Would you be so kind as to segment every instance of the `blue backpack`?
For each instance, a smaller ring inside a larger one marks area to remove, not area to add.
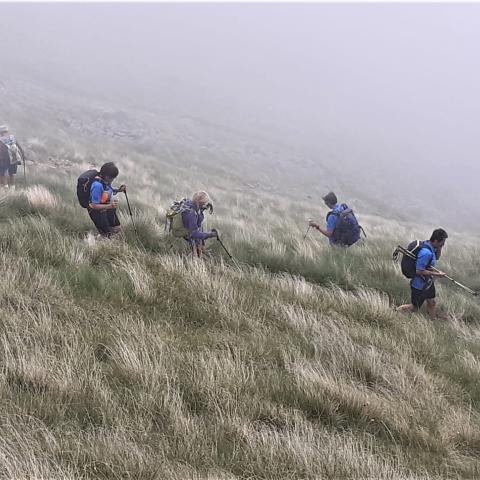
[[[359,224],[352,209],[345,204],[342,204],[343,210],[340,212],[336,212],[332,211],[327,214],[327,222],[330,215],[338,216],[338,220],[335,229],[334,229],[332,238],[335,244],[346,246],[350,246],[357,242],[360,238],[362,228]]]

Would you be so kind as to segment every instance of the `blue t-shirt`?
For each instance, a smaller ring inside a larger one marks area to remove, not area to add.
[[[332,232],[334,231],[337,225],[339,218],[339,214],[347,208],[346,205],[342,204],[336,204],[332,210],[333,215],[332,213],[328,215],[327,226],[327,231]],[[330,237],[329,240],[330,244],[335,244],[336,242],[333,237]]]
[[[435,267],[436,261],[436,256],[434,248],[429,241],[425,241],[423,245],[427,245],[431,248],[424,246],[419,252],[417,256],[416,265],[416,270],[428,270],[429,267]],[[411,283],[412,287],[418,290],[423,290],[429,288],[433,281],[432,277],[425,278],[416,274]]]
[[[113,194],[113,189],[111,185],[106,185],[96,179],[91,185],[90,194],[90,203],[95,204],[109,204],[112,202]]]

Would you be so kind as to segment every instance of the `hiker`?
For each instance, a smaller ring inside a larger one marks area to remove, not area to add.
[[[111,185],[120,172],[113,162],[107,162],[101,168],[97,175],[93,175],[89,192],[88,212],[100,235],[104,237],[108,238],[113,234],[119,233],[121,229],[121,225],[116,212],[118,200],[113,198],[118,192],[126,192],[126,185],[121,185],[118,189],[114,189]]]
[[[204,221],[204,211],[213,208],[210,198],[207,192],[203,191],[199,191],[193,194],[192,199],[187,199],[185,202],[185,209],[181,212],[183,225],[188,233],[183,238],[191,245],[193,256],[202,257],[205,246],[205,241],[210,238],[217,238],[217,230],[213,229],[209,232],[203,232],[202,225]]]
[[[330,245],[348,247],[357,242],[360,238],[360,232],[361,228],[352,210],[345,204],[339,204],[337,197],[334,192],[330,192],[322,198],[330,211],[327,215],[327,222],[326,229],[322,228],[319,224],[311,220],[309,222],[309,226],[314,228],[329,239]]]
[[[0,185],[6,187],[15,188],[15,176],[17,173],[18,166],[25,162],[25,158],[24,151],[18,143],[14,135],[10,134],[8,126],[2,125],[0,128]]]
[[[431,270],[435,265],[448,236],[444,229],[440,228],[433,231],[430,240],[422,242],[415,261],[416,272],[410,283],[411,289],[411,303],[399,306],[396,310],[403,313],[410,312],[417,312],[422,306],[426,300],[428,314],[433,319],[436,314],[436,294],[434,281],[435,277],[446,277],[444,272]]]

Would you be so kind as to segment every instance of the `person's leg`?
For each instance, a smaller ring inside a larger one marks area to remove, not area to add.
[[[121,225],[119,219],[117,215],[116,210],[107,210],[106,213],[108,223],[110,231],[110,232],[115,234],[120,233],[121,229]]]
[[[109,237],[111,233],[110,228],[105,210],[97,210],[89,209],[89,215],[91,219],[95,225],[98,231],[102,236]]]
[[[424,302],[424,299],[422,294],[423,292],[412,287],[411,288],[411,303],[400,306],[395,310],[402,313],[414,313],[418,311],[421,307]]]
[[[411,304],[405,304],[396,308],[396,311],[402,313],[414,313],[418,311],[418,309],[415,305]]]
[[[3,166],[1,167],[0,168],[0,184],[1,186],[6,187],[8,183],[8,166]]]
[[[435,319],[436,317],[436,300],[434,299],[427,299],[427,312],[431,319]]]
[[[14,188],[15,186],[15,176],[17,172],[17,165],[10,165],[9,169],[8,170],[9,177],[8,178],[8,183],[11,188]]]
[[[436,306],[437,308],[436,299],[436,293],[435,286],[433,283],[432,285],[425,293],[426,300],[427,304],[427,311],[431,319],[435,319],[436,317]]]
[[[182,238],[187,242],[187,243],[189,247],[192,254],[192,257],[196,257],[196,248],[195,244],[193,240],[186,236]]]

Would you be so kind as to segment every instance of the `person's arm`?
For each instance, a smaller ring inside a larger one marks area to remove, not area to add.
[[[311,221],[309,223],[310,226],[316,229],[322,234],[328,238],[332,238],[335,227],[336,221],[336,216],[334,215],[330,215],[328,219],[327,225],[327,229],[322,228],[318,223]]]
[[[105,204],[101,203],[104,190],[103,185],[99,182],[94,182],[91,187],[90,200],[89,207],[94,210],[100,210],[115,209],[116,205],[112,203]]]
[[[426,270],[421,270],[417,269],[416,272],[417,275],[420,275],[426,277],[430,276],[431,277],[444,277],[445,275],[445,273],[440,271],[436,271],[428,269]]]
[[[202,232],[200,227],[197,224],[197,218],[196,214],[193,210],[182,212],[182,219],[184,226],[189,232],[190,238],[196,241],[200,241],[215,237],[217,235],[212,232]]]
[[[89,206],[91,209],[96,210],[105,210],[116,209],[117,207],[117,205],[113,203],[107,204],[96,204],[90,203]]]

